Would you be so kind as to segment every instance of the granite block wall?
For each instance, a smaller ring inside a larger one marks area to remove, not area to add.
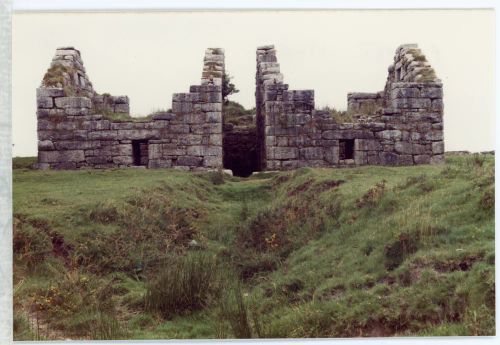
[[[327,111],[315,110],[313,90],[289,90],[288,85],[283,83],[283,79],[273,46],[261,46],[257,50],[256,98],[258,135],[261,141],[260,167],[264,170],[284,170],[307,166],[313,167],[370,165],[406,165],[436,163],[442,162],[444,149],[443,134],[443,119],[442,84],[418,47],[412,44],[400,46],[396,51],[394,62],[389,68],[389,73],[384,90],[376,93],[348,93],[348,111],[353,114],[353,123],[337,123]]]
[[[257,48],[256,61],[256,129],[239,129],[223,132],[223,106],[224,50],[217,48],[206,49],[200,85],[191,85],[189,92],[173,94],[171,111],[140,119],[131,117],[128,97],[96,93],[87,75],[79,51],[71,47],[59,48],[37,92],[38,144],[38,167],[44,169],[109,168],[139,166],[153,168],[174,168],[188,170],[200,170],[224,167],[248,172],[263,170],[285,170],[308,166],[315,167],[371,165],[405,165],[439,163],[443,161],[444,146],[443,133],[443,91],[441,82],[417,45],[411,44],[398,47],[383,90],[378,92],[354,92],[347,95],[347,111],[353,118],[352,122],[338,123],[328,111],[315,109],[314,90],[292,90],[284,82],[274,47],[270,45]]]
[[[222,167],[222,77],[224,70],[224,53],[222,49],[206,49],[201,85],[191,86],[189,92],[173,94],[171,112],[159,113],[147,119],[137,119],[129,116],[129,99],[125,96],[100,95],[95,92],[85,72],[79,51],[70,47],[58,49],[51,66],[44,78],[41,87],[37,89],[38,147],[38,168],[46,169],[112,168],[117,167],[143,166],[151,168],[170,167],[187,170],[201,170]],[[120,120],[111,120],[121,114]]]

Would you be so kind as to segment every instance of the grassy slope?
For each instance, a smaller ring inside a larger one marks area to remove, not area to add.
[[[227,273],[224,281],[234,280],[239,275],[243,283],[244,314],[252,337],[324,337],[402,335],[485,335],[494,333],[494,177],[492,156],[448,157],[446,166],[388,167],[366,167],[351,169],[302,169],[292,172],[265,174],[248,179],[226,178],[222,185],[215,174],[192,174],[167,170],[120,170],[63,172],[14,170],[14,208],[18,248],[15,252],[15,277],[16,340],[34,338],[25,318],[33,318],[33,302],[39,303],[40,337],[89,337],[91,325],[106,325],[106,330],[90,334],[90,338],[199,338],[232,337],[239,335],[230,318],[222,316],[220,307],[227,298],[226,288],[202,309],[179,313],[166,319],[144,309],[143,297],[149,285],[161,272],[161,263],[192,252],[187,244],[193,239],[201,244],[202,250],[231,265],[236,273]],[[79,298],[65,296],[61,290],[69,290]],[[110,315],[116,316],[112,321],[101,321]],[[47,238],[35,237],[42,232]]]

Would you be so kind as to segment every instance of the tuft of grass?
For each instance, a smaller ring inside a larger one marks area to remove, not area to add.
[[[106,119],[115,122],[140,122],[151,121],[154,114],[150,114],[146,116],[141,117],[139,116],[132,116],[126,113],[117,113],[113,112],[106,108],[104,108],[96,107],[93,111],[94,114],[101,115]]]
[[[72,75],[75,71],[72,69],[65,66],[61,64],[56,64],[49,68],[43,78],[42,85],[48,87],[69,87],[69,85],[66,85],[65,75]]]
[[[171,262],[166,263],[164,267],[160,270],[159,276],[148,286],[145,298],[145,310],[162,315],[165,318],[169,318],[176,314],[202,309],[215,299],[220,291],[221,285],[221,279],[218,270],[218,266],[215,257],[202,253],[193,253],[184,257],[176,258]]]
[[[409,53],[413,56],[414,61],[420,61],[424,62],[428,60],[426,59],[425,55],[419,50],[421,49],[409,49],[408,52]]]
[[[432,68],[427,68],[423,70],[418,73],[416,81],[425,83],[428,82],[433,82],[436,80],[437,76],[434,69]],[[421,77],[417,78],[419,76]]]
[[[248,310],[242,291],[241,283],[237,282],[230,287],[229,288],[220,304],[220,312],[219,317],[230,324],[231,330],[234,338],[243,339],[247,339],[252,338],[252,328]]]
[[[84,334],[93,340],[115,340],[126,339],[128,335],[128,329],[123,325],[121,325],[115,317],[109,314],[101,312],[97,310],[86,310],[82,313],[80,313],[66,321],[66,329],[74,334]]]
[[[336,123],[346,123],[353,122],[354,120],[353,113],[349,111],[345,111],[339,110],[333,107],[326,106],[321,109],[321,110],[329,112],[329,113]]]

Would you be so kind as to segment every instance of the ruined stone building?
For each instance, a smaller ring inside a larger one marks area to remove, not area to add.
[[[253,171],[293,169],[306,166],[319,167],[373,165],[406,165],[436,163],[442,162],[444,154],[442,84],[416,44],[407,44],[397,48],[393,64],[389,65],[387,81],[383,90],[376,93],[348,93],[347,123],[338,120],[329,111],[314,109],[314,90],[290,90],[281,73],[274,46],[257,47],[256,90],[256,113],[254,126],[235,126],[224,121],[222,87],[224,72],[224,50],[210,47],[205,53],[201,83],[190,87],[189,92],[173,94],[170,111],[157,113],[147,118],[136,118],[129,116],[129,100],[127,96],[114,96],[96,93],[85,71],[79,51],[71,47],[58,49],[37,93],[38,143],[38,168],[67,169],[143,166],[150,168],[175,168],[189,170],[224,168],[232,169],[238,176],[247,176]]]

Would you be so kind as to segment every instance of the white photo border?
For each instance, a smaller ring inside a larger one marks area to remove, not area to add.
[[[0,344],[13,344],[13,316],[12,235],[12,100],[11,88],[12,84],[12,23],[11,19],[12,13],[31,12],[98,12],[181,11],[252,10],[295,10],[344,9],[494,9],[496,18],[496,47],[495,51],[496,103],[495,119],[499,118],[500,101],[498,95],[498,87],[500,79],[500,71],[498,67],[498,48],[500,41],[499,26],[499,3],[494,0],[411,0],[404,1],[388,0],[279,0],[114,0],[0,0]],[[322,343],[329,344],[337,343],[354,344],[439,344],[443,345],[454,344],[497,344],[500,340],[498,336],[492,337],[451,337],[332,339],[247,340],[243,342],[254,343],[269,342],[275,344],[283,344],[287,343],[302,344]],[[154,343],[180,344],[193,343],[199,344],[238,343],[243,341],[229,340],[162,340],[158,341],[119,341],[97,342],[101,344],[131,344]],[[495,225],[498,220],[500,198],[495,194]],[[497,333],[500,328],[499,311],[499,302],[496,298],[496,325]],[[95,344],[95,341],[73,341],[78,344]],[[496,133],[500,133],[500,121],[495,121]],[[494,170],[499,171],[500,163],[496,160]],[[498,270],[496,270],[496,286],[498,286]],[[499,259],[497,254],[495,263],[498,268]],[[46,342],[42,344],[57,344],[61,342]],[[496,249],[499,242],[496,235]],[[497,151],[498,140],[494,146]],[[40,342],[22,342],[27,344]]]

